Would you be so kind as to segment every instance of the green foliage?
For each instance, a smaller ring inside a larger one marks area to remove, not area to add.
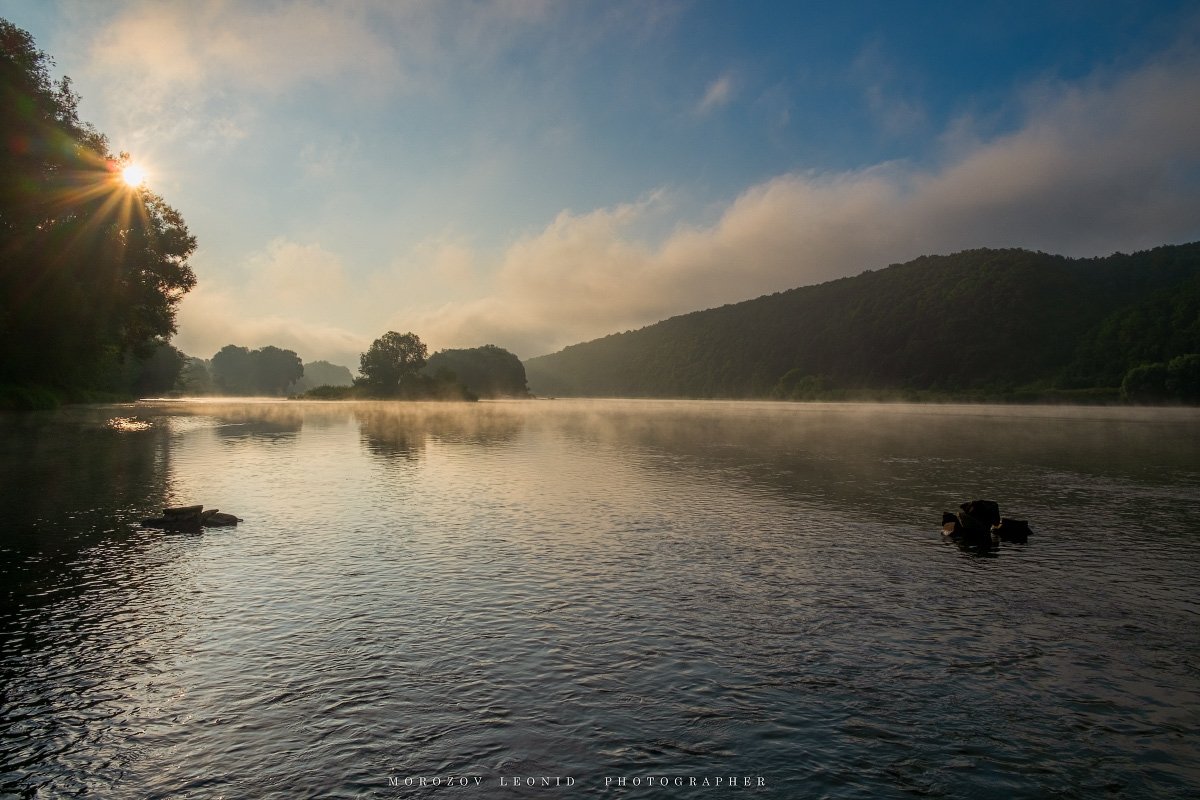
[[[132,393],[138,397],[162,396],[170,392],[175,388],[187,359],[186,355],[168,343],[159,340],[154,346],[149,356],[137,362],[135,366],[135,374],[131,384]]]
[[[1114,311],[1083,341],[1077,361],[1072,366],[1069,374],[1085,383],[1117,384],[1130,369],[1144,363],[1166,362],[1176,355],[1200,352],[1200,275],[1193,275],[1190,279],[1154,292]]]
[[[251,353],[259,387],[267,394],[282,395],[288,387],[304,375],[304,368],[301,360],[295,352],[268,345]]]
[[[196,281],[187,261],[196,244],[179,214],[151,191],[127,187],[119,177],[121,157],[109,154],[105,138],[77,117],[78,100],[66,78],[55,84],[50,78],[50,57],[36,49],[30,34],[0,19],[0,217],[0,383],[40,385],[69,393],[106,387],[129,355],[140,360],[152,357],[156,345],[174,332],[176,304]]]
[[[1121,396],[1125,401],[1137,403],[1180,403],[1193,404],[1200,403],[1200,354],[1191,353],[1174,358],[1166,363],[1159,362],[1139,365],[1129,370],[1122,381]]]
[[[47,410],[57,408],[64,400],[61,394],[42,386],[26,384],[16,385],[0,384],[0,410],[11,411]]]
[[[827,382],[822,376],[814,375],[803,375],[799,369],[791,369],[781,377],[772,392],[772,396],[776,399],[789,400],[812,400],[823,396],[828,388]]]
[[[373,342],[367,351],[360,356],[360,384],[378,396],[395,396],[414,393],[419,388],[418,373],[426,365],[427,347],[416,335],[410,332],[405,334],[389,331]]]
[[[1166,388],[1173,398],[1185,403],[1192,404],[1200,403],[1200,354],[1192,353],[1174,358],[1167,364],[1168,374]]]
[[[369,349],[360,356],[361,377],[353,381],[353,385],[319,385],[308,389],[299,396],[303,399],[326,400],[377,399],[475,401],[478,397],[456,380],[453,374],[441,369],[435,373],[422,371],[426,364],[426,347],[415,334],[390,331],[374,341]],[[345,368],[323,362],[317,362],[325,365],[318,371],[339,380],[343,374],[348,378],[350,372]]]
[[[1122,382],[1121,389],[1122,398],[1130,402],[1142,403],[1147,402],[1160,402],[1165,401],[1167,394],[1167,385],[1168,371],[1165,364],[1156,363],[1141,365],[1133,368],[1127,373]]]
[[[356,386],[338,386],[325,384],[314,387],[305,391],[299,396],[303,399],[328,400],[338,400],[353,399],[361,395]]]
[[[891,393],[914,398],[1113,398],[1129,369],[1143,362],[1163,362],[1200,349],[1200,243],[1095,259],[1074,259],[1021,250],[971,250],[947,256],[928,256],[877,271],[669,319],[642,329],[576,345],[525,362],[531,390],[544,395],[590,396],[838,399]]]
[[[185,362],[178,377],[176,389],[186,396],[194,396],[212,394],[215,388],[207,365],[203,359],[192,357],[188,357]]]
[[[218,392],[230,395],[281,395],[304,374],[302,362],[295,352],[268,345],[260,349],[253,350],[231,344],[222,348],[211,360],[211,379]]]
[[[383,394],[360,382],[352,386],[338,386],[322,385],[309,390],[298,396],[302,400],[398,400],[476,401],[477,397],[452,378],[440,376],[417,375],[411,382],[391,394]]]
[[[529,397],[525,369],[516,355],[498,346],[489,344],[482,347],[439,351],[430,357],[424,371],[428,375],[442,374],[455,378],[473,394],[480,397]]]
[[[315,388],[324,386],[333,387],[347,387],[353,385],[353,376],[349,368],[322,360],[303,364],[303,375],[291,386],[290,391],[298,394],[307,392]]]
[[[257,383],[249,348],[229,344],[224,347],[214,355],[210,362],[213,383],[218,392],[230,395],[255,395]]]

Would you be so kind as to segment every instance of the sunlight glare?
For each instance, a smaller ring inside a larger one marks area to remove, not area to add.
[[[136,164],[130,164],[122,169],[122,177],[125,183],[131,187],[139,187],[146,181],[146,174],[145,169]]]

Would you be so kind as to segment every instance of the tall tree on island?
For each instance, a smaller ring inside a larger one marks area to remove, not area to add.
[[[388,396],[400,394],[418,383],[419,372],[426,365],[427,347],[414,332],[401,334],[391,330],[374,341],[365,353],[360,355],[360,372],[362,376],[357,382],[373,393]]]
[[[196,246],[180,214],[147,188],[129,183],[121,172],[129,157],[110,153],[106,138],[77,116],[78,98],[66,77],[56,83],[50,76],[51,59],[35,45],[29,33],[0,18],[0,384],[48,387],[67,392],[102,387],[126,358],[147,359],[175,330],[176,305],[196,281],[187,261]]]

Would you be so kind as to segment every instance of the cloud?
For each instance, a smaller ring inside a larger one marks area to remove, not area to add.
[[[228,343],[257,348],[269,344],[296,350],[306,361],[324,359],[354,367],[360,354],[373,339],[389,329],[416,330],[421,314],[416,308],[440,305],[448,295],[462,296],[476,288],[480,280],[476,254],[467,242],[447,234],[420,241],[388,267],[354,276],[339,255],[316,242],[300,243],[280,236],[247,257],[229,277],[202,274],[198,287],[186,296],[181,306],[176,344],[187,353],[207,357]]]
[[[169,85],[177,89],[235,82],[239,87],[274,92],[302,82],[342,80],[347,77],[377,80],[395,79],[400,73],[391,47],[374,31],[360,6],[332,5],[314,2],[238,4],[218,0],[203,2],[131,3],[94,38],[90,54],[95,67],[116,74],[135,74],[142,84]]]
[[[351,288],[340,260],[336,255],[315,244],[300,244],[278,237],[269,243],[265,251],[250,257],[247,267],[250,276],[246,288],[247,293],[255,302],[267,304],[285,314],[320,318],[328,315],[331,310],[344,305],[351,295]]]
[[[254,348],[269,344],[292,349],[309,361],[322,358],[353,366],[370,339],[352,329],[358,321],[354,311],[362,304],[361,289],[348,279],[340,257],[317,244],[303,244],[277,237],[243,262],[237,282],[207,276],[185,297],[180,309],[176,345],[189,354],[209,357],[224,345],[231,343]]]
[[[357,369],[358,356],[369,344],[372,338],[338,326],[276,313],[264,314],[257,310],[247,311],[242,293],[204,282],[186,296],[179,311],[179,332],[172,342],[189,355],[208,358],[228,343],[257,349],[269,344],[296,351],[305,361],[326,360]]]
[[[714,110],[727,104],[733,99],[735,88],[733,78],[727,72],[709,84],[702,98],[696,107],[696,113],[700,115],[706,115]]]
[[[420,328],[447,347],[494,342],[526,357],[675,314],[853,274],[926,254],[987,246],[1018,246],[1073,255],[1096,255],[1200,238],[1200,66],[1192,56],[1152,64],[1128,76],[1080,85],[1046,85],[1028,96],[1024,125],[1014,132],[988,137],[977,133],[970,147],[958,120],[943,162],[932,167],[893,162],[838,174],[796,173],[783,175],[745,190],[711,226],[682,226],[656,244],[634,234],[643,219],[655,213],[656,199],[580,214],[562,213],[542,231],[515,242],[506,253],[489,297],[427,312]]]
[[[921,129],[927,122],[926,112],[919,103],[906,97],[900,87],[908,82],[899,75],[897,69],[885,55],[881,40],[873,39],[861,49],[851,65],[851,76],[863,86],[863,93],[867,108],[875,122],[884,133],[895,136],[908,134]]]

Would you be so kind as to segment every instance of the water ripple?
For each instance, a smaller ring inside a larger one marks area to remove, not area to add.
[[[746,404],[554,403],[447,406],[266,403],[73,408],[54,415],[0,420],[10,450],[0,462],[11,519],[0,560],[0,791],[24,796],[181,797],[492,797],[502,776],[575,776],[575,796],[676,797],[670,786],[605,788],[604,777],[761,775],[774,796],[854,797],[1189,796],[1200,789],[1194,741],[1200,721],[1200,639],[1193,579],[1200,564],[1200,518],[1190,501],[1200,480],[1192,414],[1062,416],[1061,412]],[[941,542],[937,513],[977,494],[991,495],[1035,526],[1032,541],[983,555]],[[239,513],[245,524],[192,536],[139,531],[135,522],[161,506],[193,501]],[[486,790],[392,785],[389,778],[480,775]],[[143,430],[110,430],[112,419],[146,421]]]

